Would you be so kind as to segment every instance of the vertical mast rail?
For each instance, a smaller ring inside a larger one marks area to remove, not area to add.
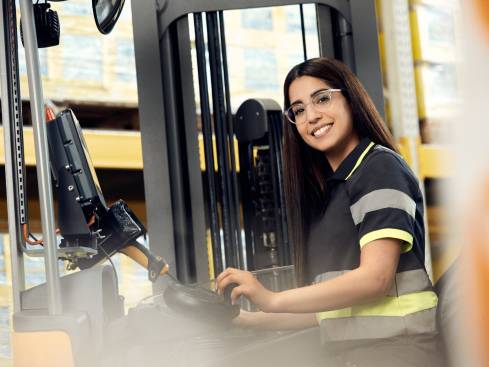
[[[25,222],[27,211],[26,198],[24,194],[24,186],[25,180],[23,158],[23,139],[21,125],[22,121],[21,112],[21,101],[19,87],[18,63],[15,0],[5,0],[0,7],[0,18],[2,22],[0,29],[0,51],[2,120],[4,133],[6,192],[7,199],[9,238],[11,252],[12,274],[13,306],[15,312],[21,312],[20,294],[25,288],[25,279],[22,247],[23,241],[21,224]]]
[[[43,233],[44,252],[48,306],[49,315],[58,315],[62,313],[62,307],[60,289],[60,284],[57,260],[57,248],[53,207],[52,187],[50,174],[48,149],[44,113],[44,105],[41,80],[39,68],[39,59],[33,13],[33,5],[31,0],[20,0],[21,17],[25,49],[32,118],[34,137],[37,173]]]
[[[205,174],[208,187],[209,201],[210,232],[213,254],[213,267],[215,275],[223,271],[223,261],[222,257],[218,205],[216,191],[213,148],[212,135],[212,125],[208,89],[205,50],[205,42],[204,38],[202,13],[194,13],[195,37],[199,83],[200,103],[203,139],[206,170]]]
[[[233,211],[231,214],[234,218],[234,227],[236,239],[234,243],[237,257],[236,259],[238,268],[246,270],[248,269],[244,248],[241,237],[240,213],[239,194],[237,172],[235,158],[234,131],[230,93],[229,78],[227,56],[226,45],[225,28],[223,12],[219,10],[219,25],[221,41],[223,74],[224,83],[226,111],[227,137],[229,148],[231,183],[231,199],[233,203]]]
[[[286,210],[286,206],[283,177],[283,161],[282,159],[283,155],[282,138],[283,134],[282,125],[283,122],[281,114],[273,113],[269,113],[270,136],[276,151],[274,155],[277,181],[277,190],[276,195],[277,205],[280,207],[278,225],[278,231],[281,235],[281,241],[278,245],[279,249],[279,254],[281,262],[280,266],[292,264],[292,259],[288,235]]]
[[[300,17],[301,33],[302,39],[303,53],[304,61],[308,60],[307,51],[306,35],[305,22],[304,13],[303,4],[300,4],[299,7]]]
[[[208,39],[209,60],[211,76],[213,111],[215,125],[215,129],[218,160],[218,170],[220,181],[222,204],[222,214],[226,267],[236,267],[236,258],[234,242],[235,237],[234,234],[232,211],[232,204],[230,195],[229,172],[229,155],[226,139],[225,113],[224,110],[224,97],[220,49],[220,41],[219,37],[217,15],[214,11],[206,14],[206,20]]]

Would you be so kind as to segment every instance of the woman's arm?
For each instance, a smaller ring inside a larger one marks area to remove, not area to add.
[[[289,312],[296,313],[325,311],[338,309],[372,301],[385,295],[390,289],[395,276],[401,248],[400,240],[390,239],[380,239],[371,242],[362,248],[359,267],[336,278],[309,286],[277,293],[274,299],[273,312]]]
[[[298,313],[294,314],[288,313],[275,313],[253,312],[242,311],[239,316],[232,321],[237,326],[251,328],[261,330],[298,330],[313,327],[318,325],[315,313]]]
[[[295,313],[311,313],[338,309],[371,301],[384,295],[389,291],[395,276],[401,249],[401,241],[397,239],[383,238],[369,243],[362,247],[359,267],[336,278],[308,286],[276,293],[268,290],[250,273],[234,269],[228,269],[219,275],[217,279],[218,290],[222,292],[229,284],[238,283],[237,287],[233,289],[231,296],[233,303],[241,294],[248,298],[264,312]]]

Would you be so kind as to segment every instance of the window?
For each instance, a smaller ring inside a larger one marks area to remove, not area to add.
[[[242,26],[245,28],[260,30],[273,30],[273,24],[272,9],[268,8],[259,8],[257,9],[247,9],[241,11],[241,16]]]
[[[285,7],[286,21],[286,27],[287,31],[292,32],[301,32],[300,7],[295,5]],[[303,5],[304,21],[304,25],[306,33],[316,32],[316,14],[315,10],[314,5],[309,4]]]
[[[46,281],[44,269],[44,257],[34,257],[24,256],[24,263],[26,283],[27,287],[30,287],[38,285]]]
[[[131,0],[125,0],[125,3],[121,13],[120,16],[119,20],[124,21],[132,21]]]
[[[436,9],[432,9],[426,6],[426,18],[430,21],[427,25],[427,29],[428,37],[431,42],[440,44],[451,45],[454,43],[455,37],[455,28],[454,19],[453,15],[448,12],[442,10]]]
[[[6,272],[5,261],[4,240],[4,236],[0,234],[0,284],[5,285],[7,282]],[[6,246],[8,246],[9,245],[7,241]]]
[[[63,51],[64,73],[64,78],[71,80],[100,81],[103,79],[102,51],[102,41],[96,37],[90,36],[68,35],[63,38]],[[83,53],[79,51],[83,49]]]
[[[60,7],[60,11],[64,16],[64,14],[69,15],[83,16],[87,16],[92,14],[92,6],[90,1],[82,0],[71,0],[62,4],[62,7]]]
[[[11,311],[8,306],[2,305],[0,308],[0,358],[11,358],[10,332],[11,327],[10,324],[10,315]]]
[[[269,90],[278,88],[277,77],[277,62],[274,52],[266,49],[245,49],[244,52],[245,76],[245,87],[248,89],[264,89]]]
[[[304,54],[302,53],[290,53],[292,54],[288,54],[287,59],[288,59],[289,69],[298,64],[304,61]]]
[[[425,77],[424,83],[424,87],[427,93],[425,92],[428,106],[438,103],[457,103],[457,73],[455,64],[425,64],[425,72],[423,76]]]
[[[135,60],[134,55],[134,48],[133,43],[129,40],[119,40],[116,45],[117,60],[116,63],[116,77],[118,81],[134,83],[136,82]]]
[[[19,67],[19,71],[20,75],[27,75],[26,57],[25,50],[19,36],[18,41],[18,47]],[[48,76],[48,56],[46,47],[41,49],[38,49],[39,61],[39,65],[41,76]]]

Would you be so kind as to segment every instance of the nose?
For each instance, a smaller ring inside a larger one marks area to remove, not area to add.
[[[311,103],[305,106],[306,118],[308,123],[316,123],[321,117],[321,113],[317,111],[317,110]]]

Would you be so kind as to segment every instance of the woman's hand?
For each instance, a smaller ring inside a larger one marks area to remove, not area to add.
[[[249,272],[232,268],[228,268],[217,277],[216,281],[217,289],[220,294],[223,294],[225,288],[234,283],[238,285],[231,291],[231,301],[234,305],[239,296],[243,295],[256,305],[261,310],[265,312],[274,312],[276,304],[278,298],[278,294],[267,289]]]

